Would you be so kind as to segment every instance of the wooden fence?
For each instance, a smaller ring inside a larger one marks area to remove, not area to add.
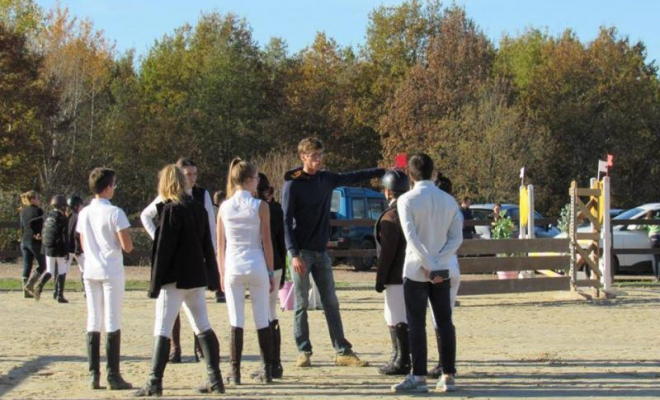
[[[486,274],[501,271],[530,271],[537,270],[568,271],[570,267],[570,260],[568,256],[569,239],[511,239],[495,240],[473,239],[464,241],[458,252],[461,274]],[[461,283],[459,294],[463,295],[570,290],[570,276],[566,275],[557,277],[539,277],[524,279],[492,279],[466,280]],[[376,257],[375,249],[328,249],[330,257]],[[375,220],[332,220],[331,225],[337,227],[348,227],[352,226],[373,227]],[[126,256],[126,264],[131,265],[149,259],[152,251],[139,249]],[[660,249],[642,248],[644,249],[613,249],[613,254],[660,254]],[[612,225],[651,225],[660,224],[659,220],[612,220]],[[20,250],[2,250],[0,254],[0,258],[17,258],[21,256]],[[465,226],[489,226],[491,221],[470,220],[465,222]],[[19,229],[18,222],[0,222],[0,229]],[[535,220],[536,225],[556,224],[556,219],[549,218]],[[132,228],[141,228],[141,223],[137,220],[132,222]]]

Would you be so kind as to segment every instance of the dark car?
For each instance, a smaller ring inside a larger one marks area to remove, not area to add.
[[[333,193],[331,212],[331,218],[335,220],[377,220],[387,207],[387,201],[382,193],[367,188],[345,187],[337,187]],[[372,224],[365,226],[332,226],[331,235],[328,245],[328,249],[375,249],[374,229]],[[346,262],[354,266],[356,271],[365,271],[371,269],[376,261],[374,256],[362,257],[336,258],[333,262]]]
[[[475,204],[470,207],[475,220],[485,221],[491,219],[491,215],[495,204],[491,203],[487,204]],[[537,226],[537,225],[534,230],[535,237],[540,238],[552,238],[558,235],[560,232],[558,228],[552,225]],[[501,209],[506,212],[506,216],[515,220],[519,220],[519,206],[515,204],[501,204]],[[490,226],[477,226],[476,229],[481,238],[486,239],[490,239]],[[535,219],[544,219],[542,215],[535,211]],[[516,228],[513,237],[518,238],[518,229]]]

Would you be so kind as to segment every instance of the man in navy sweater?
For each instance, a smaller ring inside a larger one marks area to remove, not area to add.
[[[337,353],[335,364],[339,366],[352,366],[363,367],[369,364],[359,359],[352,349],[351,343],[345,338],[335,288],[331,262],[326,250],[330,234],[330,211],[333,190],[338,186],[351,185],[374,178],[379,178],[385,173],[384,169],[376,168],[340,174],[322,170],[324,148],[322,142],[315,138],[305,138],[299,144],[297,149],[304,166],[286,172],[283,190],[283,204],[285,223],[285,239],[288,252],[292,258],[293,277],[295,300],[294,333],[297,347],[300,353],[296,365],[300,367],[311,367],[312,344],[310,340],[307,310],[310,285],[309,274],[311,273],[318,287],[332,343]]]

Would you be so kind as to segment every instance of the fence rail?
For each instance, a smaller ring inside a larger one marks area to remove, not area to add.
[[[565,253],[568,246],[568,239],[530,239],[522,241],[518,239],[505,239],[500,241],[478,240],[465,240],[459,251],[459,255],[481,255],[550,252],[557,253]],[[534,257],[531,261],[510,257],[504,259],[476,257],[466,257],[461,259],[461,270],[465,273],[481,273],[497,271],[513,271],[518,270],[541,269],[564,270],[561,264],[565,261],[560,257],[542,257]],[[376,257],[375,249],[336,249],[328,248],[328,254],[333,257]],[[376,222],[370,219],[348,220],[334,220],[329,221],[332,227],[372,227]],[[660,254],[660,248],[619,249],[613,248],[612,253],[618,255],[627,255]],[[127,266],[151,258],[151,250],[138,249],[129,254],[125,255]],[[617,220],[613,219],[610,225],[615,226],[635,225],[639,226],[660,225],[660,220]],[[22,256],[21,251],[17,250],[0,250],[0,258],[18,258]],[[488,220],[467,220],[464,226],[488,226],[493,222]],[[19,223],[15,221],[0,221],[0,229],[19,229]],[[543,226],[549,224],[556,225],[557,218],[535,219],[535,224]],[[143,228],[139,219],[133,219],[131,223],[131,228]],[[539,265],[534,268],[531,264]]]

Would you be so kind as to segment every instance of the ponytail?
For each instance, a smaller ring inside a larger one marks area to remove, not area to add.
[[[239,186],[243,186],[249,178],[254,176],[257,172],[256,167],[252,164],[237,157],[233,159],[230,163],[227,181],[227,198],[230,198],[236,191]]]

